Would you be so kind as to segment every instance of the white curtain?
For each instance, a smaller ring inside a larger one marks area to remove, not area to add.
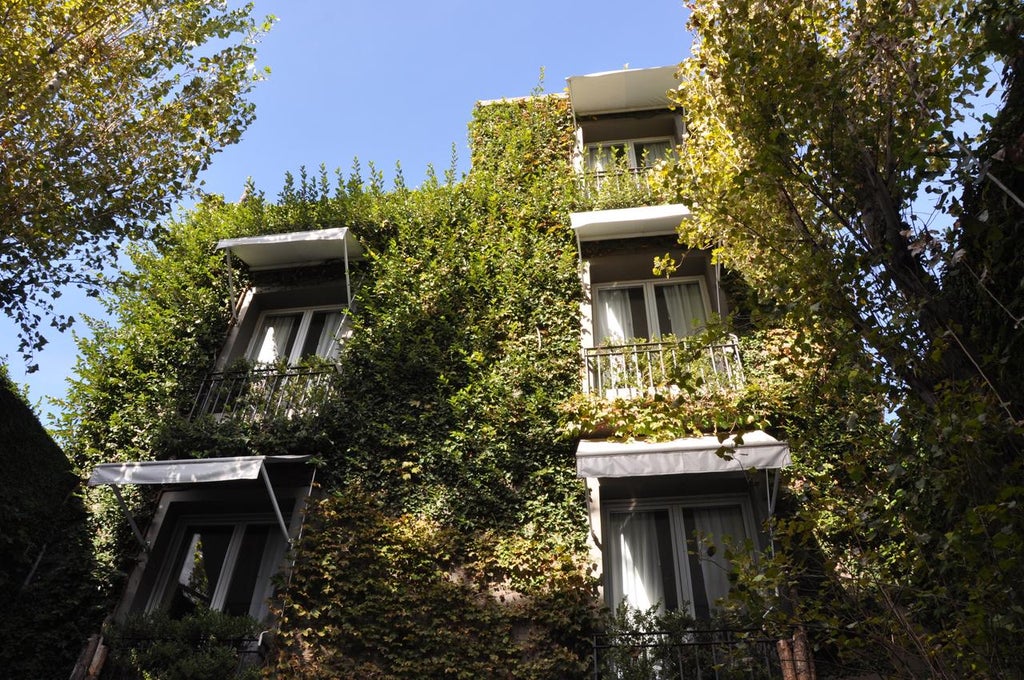
[[[342,322],[344,317],[342,312],[327,312],[322,331],[316,349],[316,356],[329,359],[335,359],[338,355],[342,338]]]
[[[599,344],[608,341],[623,341],[630,340],[636,337],[634,329],[630,303],[629,288],[620,289],[603,289],[598,291],[597,332],[595,340]]]
[[[672,145],[670,141],[660,141],[656,142],[644,142],[635,144],[636,160],[636,164],[638,168],[651,168],[657,164],[657,162],[667,157]]]
[[[589,171],[597,173],[602,173],[613,172],[616,168],[616,164],[620,158],[624,158],[626,151],[625,145],[621,144],[616,144],[612,145],[598,145],[590,146],[587,150],[587,162]]]
[[[725,555],[728,544],[738,549],[746,537],[742,513],[738,505],[712,508],[695,508],[693,513],[697,538],[697,551],[706,590],[708,604],[714,609],[716,600],[725,596],[729,590],[728,576],[731,570],[731,565]]]
[[[257,341],[254,346],[255,354],[249,358],[261,363],[273,363],[281,359],[289,359],[287,354],[290,339],[297,320],[293,315],[274,315],[265,318],[257,336]]]
[[[694,333],[705,325],[706,319],[706,314],[699,283],[690,283],[663,285],[656,286],[656,291],[663,297],[669,318],[670,328],[660,328],[661,334],[665,335],[670,333],[678,337],[683,337]]]
[[[648,609],[656,604],[663,606],[665,597],[659,553],[655,512],[611,513],[610,518],[609,536],[614,541],[618,556],[618,563],[613,565],[613,576],[611,580],[612,602],[616,606],[625,598],[632,608]]]
[[[610,149],[601,147],[591,147],[588,149],[587,160],[588,170],[592,172],[604,172],[611,169],[611,156]]]

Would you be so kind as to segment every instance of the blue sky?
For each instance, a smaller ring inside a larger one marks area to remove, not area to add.
[[[259,47],[259,61],[273,72],[253,93],[258,116],[239,144],[220,153],[204,176],[205,190],[236,201],[248,176],[271,198],[278,194],[285,171],[297,172],[303,164],[313,172],[322,164],[347,171],[357,156],[365,170],[370,160],[390,178],[398,160],[408,184],[419,184],[429,163],[440,172],[450,165],[452,143],[456,144],[460,172],[468,169],[467,127],[475,101],[527,95],[539,84],[543,68],[545,91],[562,91],[565,77],[629,67],[639,68],[678,63],[689,54],[690,39],[682,0],[648,0],[632,3],[595,0],[585,3],[558,0],[497,3],[463,0],[353,2],[349,0],[294,0],[284,3],[256,0],[256,15],[275,14],[278,21]],[[49,333],[50,345],[36,357],[41,370],[27,375],[17,350],[16,326],[5,318],[0,323],[0,357],[6,355],[13,380],[28,385],[30,397],[43,419],[53,410],[45,398],[63,395],[77,354],[71,334]],[[61,300],[63,313],[97,315],[102,311],[96,303],[70,291]],[[74,330],[88,332],[80,322]]]

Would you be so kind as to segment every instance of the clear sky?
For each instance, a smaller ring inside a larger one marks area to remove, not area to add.
[[[259,47],[259,64],[271,67],[272,75],[253,92],[257,118],[239,143],[216,156],[204,176],[205,190],[236,201],[248,176],[271,198],[277,196],[285,171],[296,173],[302,165],[315,172],[321,163],[347,172],[357,156],[364,170],[371,161],[391,179],[396,161],[400,161],[407,184],[419,184],[429,163],[440,173],[450,166],[452,145],[456,145],[459,171],[468,170],[467,126],[475,101],[527,95],[538,86],[543,68],[545,91],[562,91],[567,77],[628,67],[639,68],[679,63],[689,54],[690,42],[682,0],[611,1],[529,0],[499,3],[476,0],[409,1],[291,0],[285,3],[256,0],[256,15],[274,14],[279,19]],[[30,397],[43,419],[53,410],[45,398],[63,395],[77,356],[71,334],[48,333],[49,346],[36,357],[41,370],[27,375],[17,350],[16,327],[10,320],[0,319],[0,357],[6,355],[13,380],[28,385]],[[98,304],[70,291],[61,300],[64,314],[101,314]],[[86,334],[86,327],[78,322],[74,331]]]

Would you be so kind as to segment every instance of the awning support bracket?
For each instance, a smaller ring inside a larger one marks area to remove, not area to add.
[[[284,521],[283,516],[278,503],[264,463],[260,467],[260,475],[268,492],[275,515],[285,540],[291,547],[291,541],[287,527]]]
[[[118,503],[125,514],[135,537],[145,552],[149,553],[150,547],[146,541],[144,536],[139,528],[133,515],[123,497],[117,485],[111,485],[110,487],[113,492]]]
[[[227,247],[225,261],[226,273],[229,291],[229,304],[231,312],[232,320],[237,323],[238,319],[236,298],[235,293],[231,249]]]
[[[346,235],[343,239],[344,263],[345,277],[346,284],[347,304],[348,309],[351,309],[352,305],[353,297],[350,278],[348,245],[347,232]]]
[[[775,510],[780,488],[780,483],[781,469],[776,468],[773,470],[765,469],[766,481],[766,490],[767,496],[769,517],[774,516]],[[771,472],[774,472],[774,479],[771,478]]]

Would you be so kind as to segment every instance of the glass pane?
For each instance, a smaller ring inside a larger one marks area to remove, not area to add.
[[[270,525],[251,525],[246,527],[241,543],[227,595],[222,608],[224,612],[235,615],[248,615],[252,604],[271,529]],[[259,584],[261,596],[263,584]]]
[[[596,172],[609,172],[614,170],[619,163],[628,168],[627,151],[626,144],[614,144],[612,145],[597,145],[589,146],[587,150],[587,165],[589,171]]]
[[[673,611],[679,606],[676,585],[676,580],[669,515],[667,510],[610,513],[608,535],[615,551],[615,563],[610,565],[609,584],[612,605],[617,606],[625,599],[632,608],[648,609],[656,604]]]
[[[738,505],[725,507],[687,509],[683,511],[687,535],[687,546],[692,585],[695,614],[698,618],[708,618],[716,608],[716,602],[728,594],[730,587],[729,575],[733,567],[725,555],[729,547],[739,547],[747,537],[741,509]]]
[[[176,580],[172,583],[173,591],[170,596],[169,613],[172,617],[180,617],[198,608],[210,606],[224,563],[233,532],[233,526],[187,527],[182,549],[177,561]]]
[[[343,316],[341,312],[325,310],[314,312],[303,344],[301,357],[316,356],[329,359],[336,358],[340,348],[339,340]]]
[[[642,168],[650,168],[657,164],[657,162],[667,157],[672,147],[671,142],[667,140],[657,141],[639,142],[635,143],[635,150],[637,167]]]
[[[596,297],[597,334],[595,339],[598,345],[632,340],[649,336],[644,293],[642,286],[608,289],[598,289]]]
[[[683,337],[693,334],[703,328],[707,319],[706,311],[699,284],[695,281],[675,284],[659,284],[654,287],[655,302],[658,314],[659,334]]]
[[[262,363],[273,363],[280,360],[289,360],[301,320],[302,313],[291,313],[289,314],[275,314],[265,316],[257,332],[248,359]]]

